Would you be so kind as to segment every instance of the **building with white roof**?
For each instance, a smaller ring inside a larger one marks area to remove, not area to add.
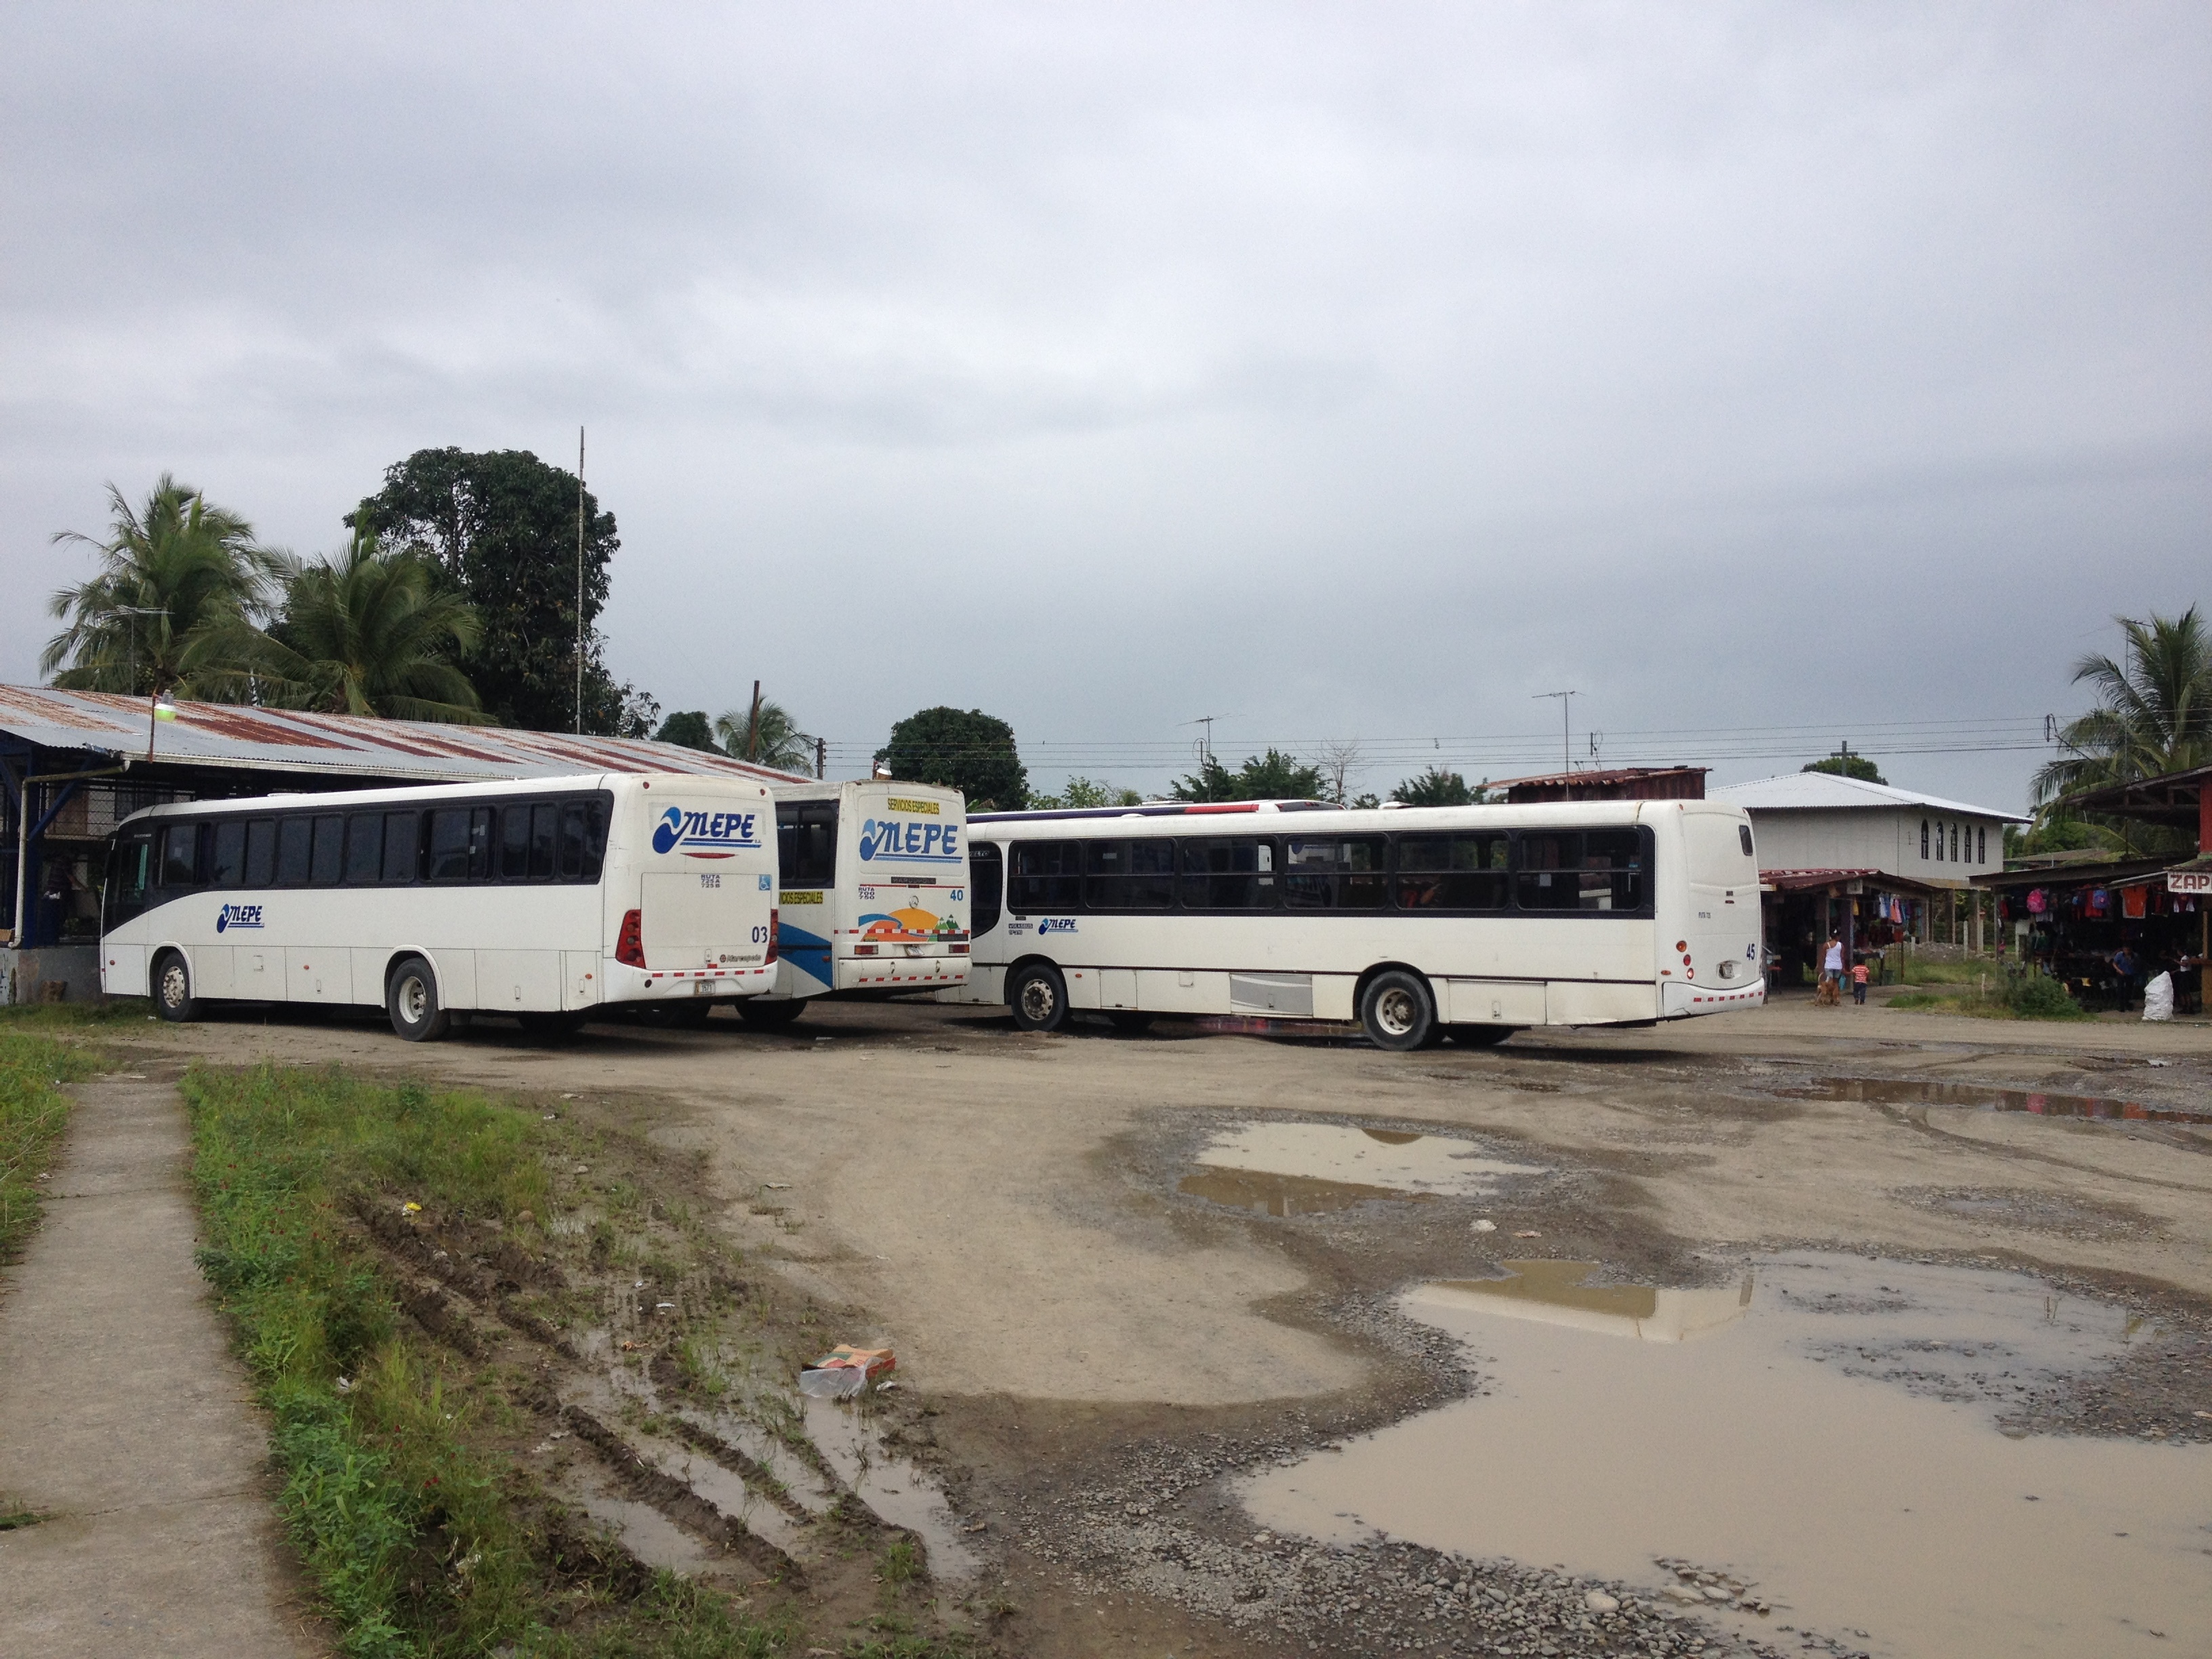
[[[1752,816],[1761,874],[1844,871],[1893,876],[1938,889],[1966,890],[1972,877],[2003,868],[2003,828],[2029,821],[2018,814],[1824,772],[1802,772],[1710,790],[1710,798],[1737,804]]]

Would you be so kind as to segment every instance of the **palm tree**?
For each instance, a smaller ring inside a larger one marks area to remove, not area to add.
[[[2073,678],[2095,687],[2099,706],[2067,724],[2058,734],[2063,754],[2038,769],[2033,786],[2041,816],[2069,794],[2212,763],[2212,645],[2194,605],[2175,618],[2151,616],[2147,622],[2119,617],[2128,643],[2126,666],[2099,653],[2078,659]],[[2132,841],[2153,833],[2136,825],[2127,832]]]
[[[775,769],[799,773],[812,771],[815,759],[815,739],[798,730],[791,715],[780,705],[770,700],[759,702],[757,723],[748,709],[730,709],[716,718],[713,728],[729,756]]]
[[[156,703],[166,694],[218,695],[234,683],[283,564],[283,555],[260,545],[243,517],[206,502],[201,491],[164,473],[138,510],[111,483],[107,489],[113,518],[106,540],[68,531],[55,533],[55,543],[80,543],[98,550],[103,562],[93,578],[52,595],[49,611],[69,624],[46,646],[40,665],[58,687],[146,696]]]
[[[345,552],[318,563],[290,567],[283,617],[271,629],[251,662],[269,702],[321,712],[403,719],[486,724],[477,691],[454,660],[476,643],[482,630],[474,610],[441,582],[437,570],[411,550],[385,550],[374,532],[362,527]]]

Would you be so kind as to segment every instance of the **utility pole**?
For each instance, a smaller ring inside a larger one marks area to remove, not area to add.
[[[817,781],[826,779],[826,738],[817,738],[816,741],[816,760]]]
[[[754,684],[750,718],[748,722],[745,757],[750,763],[755,759],[757,752],[761,706],[761,682],[757,678]]]
[[[1571,696],[1580,694],[1575,689],[1532,695],[1532,700],[1559,698],[1562,704],[1563,733],[1563,757],[1562,776],[1571,771],[1571,733],[1570,714]]]
[[[579,447],[577,518],[575,689],[574,712],[576,735],[581,735],[582,698],[585,632],[584,612],[584,565],[586,532],[585,484],[585,427],[579,425]]]

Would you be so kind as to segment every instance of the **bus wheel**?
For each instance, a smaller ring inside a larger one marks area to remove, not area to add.
[[[1379,974],[1368,986],[1360,1007],[1360,1020],[1370,1039],[1380,1048],[1404,1052],[1430,1047],[1439,1034],[1433,1000],[1425,980],[1413,973],[1394,969]]]
[[[192,994],[189,970],[182,955],[174,951],[165,952],[156,960],[151,981],[156,1010],[161,1018],[171,1022],[190,1022],[198,1018],[198,1004]]]
[[[419,957],[408,957],[396,966],[388,982],[386,1010],[394,1030],[403,1039],[412,1042],[435,1040],[447,1035],[451,1018],[440,1005],[434,975],[428,963]]]
[[[1493,1025],[1454,1024],[1447,1027],[1447,1034],[1455,1043],[1472,1048],[1489,1048],[1497,1046],[1511,1036],[1516,1028]]]
[[[1062,1030],[1067,1024],[1068,1014],[1065,982],[1058,970],[1048,963],[1032,963],[1017,971],[1007,988],[1007,998],[1017,1027],[1024,1030],[1052,1032]]]
[[[788,1028],[805,1012],[809,1004],[808,1000],[791,999],[770,1000],[759,998],[740,1000],[735,1006],[739,1020],[749,1028],[767,1030],[780,1030]]]
[[[1127,1035],[1139,1035],[1149,1030],[1156,1018],[1152,1013],[1140,1011],[1116,1010],[1107,1012],[1108,1022],[1116,1032]]]

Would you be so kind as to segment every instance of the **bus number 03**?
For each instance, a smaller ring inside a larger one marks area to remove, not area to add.
[[[755,926],[751,931],[752,942],[757,944],[766,944],[770,937],[770,929],[765,926]]]

